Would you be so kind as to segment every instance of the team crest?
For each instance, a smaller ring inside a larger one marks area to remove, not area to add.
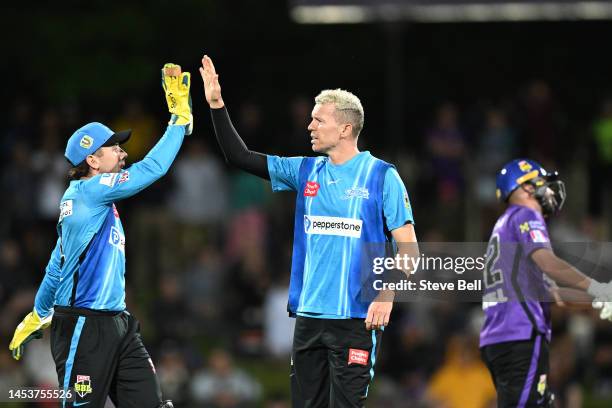
[[[526,161],[523,160],[518,163],[520,170],[526,173],[530,171],[532,169],[532,165],[530,164]]]
[[[83,148],[85,149],[89,149],[92,145],[93,144],[93,140],[90,136],[86,135],[84,135],[80,141],[79,145]]]
[[[354,187],[356,188],[352,188],[345,190],[345,195],[341,198],[344,200],[355,198],[369,199],[369,192],[367,188],[363,187]]]
[[[76,394],[83,398],[88,394],[92,394],[92,388],[91,383],[90,376],[82,375],[76,375],[76,381],[74,387]]]

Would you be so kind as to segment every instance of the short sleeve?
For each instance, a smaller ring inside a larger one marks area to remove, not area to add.
[[[268,155],[267,158],[268,169],[272,186],[272,190],[275,192],[280,191],[297,191],[299,184],[299,173],[300,167],[305,157],[283,157]]]
[[[390,231],[399,228],[408,223],[414,224],[414,221],[409,196],[404,184],[395,168],[389,168],[386,172],[384,181],[383,194],[383,208],[387,229]]]
[[[550,240],[546,224],[542,216],[537,212],[527,208],[525,208],[518,211],[513,221],[512,226],[515,230],[516,237],[518,235],[518,240],[522,245],[527,255],[541,248],[551,249]]]

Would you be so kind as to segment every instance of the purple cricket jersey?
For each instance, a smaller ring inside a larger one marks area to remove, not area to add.
[[[480,336],[480,347],[498,343],[531,339],[535,333],[545,335],[547,340],[551,339],[550,297],[547,280],[542,272],[529,257],[536,249],[551,248],[545,220],[540,213],[527,207],[515,205],[510,205],[496,223],[487,248],[484,281],[483,307],[485,319]]]

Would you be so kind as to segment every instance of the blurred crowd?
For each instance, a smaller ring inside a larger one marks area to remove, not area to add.
[[[144,340],[153,358],[166,397],[180,407],[250,407],[283,408],[289,406],[289,360],[293,323],[285,311],[291,258],[294,194],[272,194],[268,182],[227,167],[217,146],[207,116],[202,116],[167,176],[138,195],[117,205],[126,233],[128,308],[141,322]],[[363,100],[367,116],[360,146],[397,166],[410,194],[420,242],[486,241],[501,207],[495,199],[495,173],[505,162],[522,155],[539,161],[548,169],[558,169],[567,185],[569,197],[562,215],[550,222],[552,238],[560,242],[609,241],[612,233],[612,100],[602,100],[587,122],[575,120],[548,83],[538,80],[522,85],[514,94],[495,102],[462,104],[441,100],[399,143],[376,133],[377,125],[368,121],[368,100]],[[28,345],[23,362],[12,361],[7,347],[15,327],[30,309],[55,240],[58,203],[66,185],[67,161],[62,157],[66,141],[75,129],[92,120],[102,121],[115,130],[133,128],[132,138],[125,147],[130,163],[141,159],[164,131],[165,116],[158,118],[144,100],[129,99],[120,111],[96,115],[80,111],[75,102],[56,106],[20,97],[15,103],[0,132],[0,194],[5,197],[0,225],[0,323],[0,390],[18,385],[51,386],[57,383],[47,337]],[[396,304],[376,365],[376,376],[368,406],[399,407],[494,408],[494,388],[478,353],[478,335],[482,318],[480,304],[433,302]],[[555,307],[550,379],[560,407],[580,407],[612,400],[612,324],[599,321],[589,308],[563,309]],[[271,114],[259,103],[248,100],[229,108],[236,127],[251,149],[282,155],[310,155],[307,128],[312,100],[298,95],[284,105],[287,112]]]

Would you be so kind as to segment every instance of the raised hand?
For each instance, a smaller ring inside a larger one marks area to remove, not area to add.
[[[218,80],[219,76],[216,72],[214,65],[210,57],[204,55],[202,59],[202,65],[199,69],[203,81],[206,100],[212,109],[218,109],[223,107],[224,103],[221,96],[221,87]]]
[[[162,86],[165,93],[169,111],[171,114],[170,125],[185,125],[186,135],[191,135],[193,128],[193,122],[192,107],[190,93],[190,72],[182,72],[180,65],[166,63],[162,69]]]

